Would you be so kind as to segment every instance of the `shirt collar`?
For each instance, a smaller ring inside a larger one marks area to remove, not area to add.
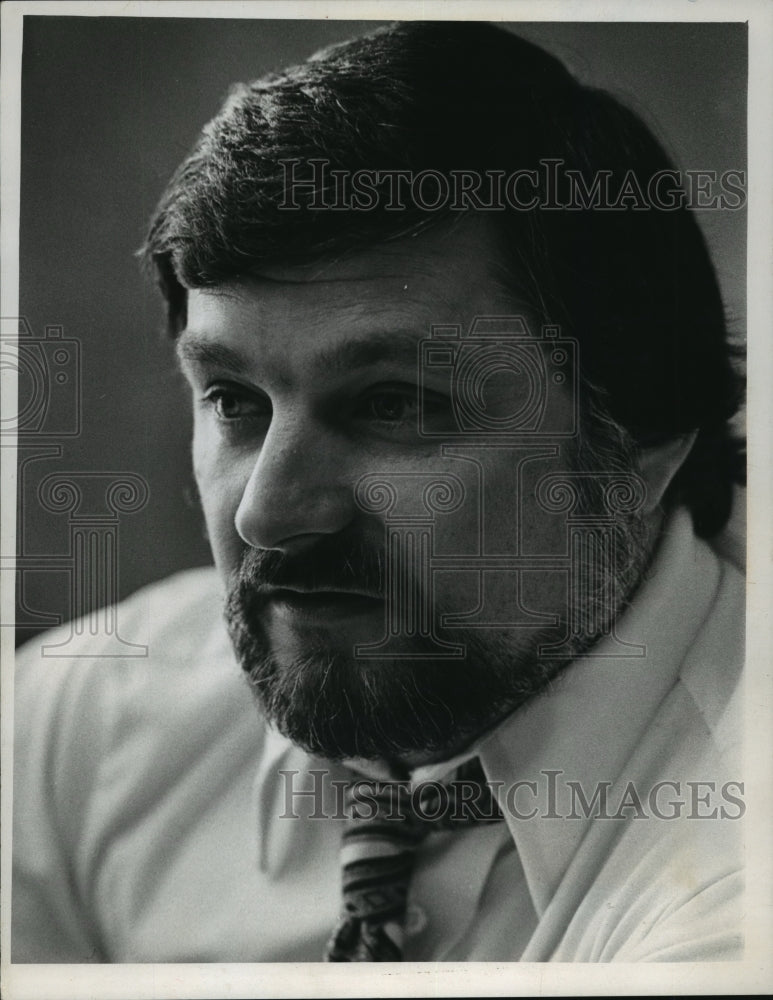
[[[655,560],[629,608],[615,623],[618,638],[646,647],[644,656],[622,657],[614,639],[604,639],[563,673],[551,691],[512,714],[480,742],[476,749],[488,781],[503,783],[497,795],[521,860],[536,912],[542,916],[593,818],[581,816],[568,822],[560,805],[564,780],[578,781],[588,802],[600,782],[615,782],[663,699],[678,679],[681,664],[711,606],[720,578],[719,560],[710,548],[694,536],[689,512],[679,508],[666,522]],[[520,788],[526,794],[507,800],[507,791],[520,782],[533,782]]]

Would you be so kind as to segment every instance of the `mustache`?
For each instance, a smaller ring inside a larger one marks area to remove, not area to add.
[[[287,553],[277,550],[250,548],[243,555],[236,583],[239,590],[263,596],[274,590],[287,589],[302,591],[355,591],[382,599],[385,593],[385,558],[383,549],[366,540],[358,533],[345,531],[332,535],[322,536],[299,552]]]

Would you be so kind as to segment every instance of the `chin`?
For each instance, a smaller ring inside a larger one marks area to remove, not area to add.
[[[501,636],[488,635],[483,643],[476,633],[463,659],[438,659],[419,644],[407,646],[404,657],[354,657],[351,645],[341,650],[325,629],[275,645],[263,631],[247,623],[242,615],[232,612],[228,620],[234,647],[262,713],[284,735],[310,753],[336,760],[351,758],[426,760],[450,757],[547,686],[563,664],[516,652]]]

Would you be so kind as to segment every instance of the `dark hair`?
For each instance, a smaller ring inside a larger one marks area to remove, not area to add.
[[[717,279],[700,228],[688,206],[610,209],[548,207],[562,190],[548,191],[544,160],[561,161],[560,186],[574,170],[590,189],[598,176],[608,176],[612,187],[631,177],[643,192],[654,175],[675,168],[644,122],[609,94],[580,84],[556,58],[507,31],[485,23],[410,22],[393,24],[319,53],[301,65],[235,88],[172,179],[156,211],[142,254],[155,265],[174,335],[185,325],[186,288],[216,286],[270,263],[298,263],[371,245],[447,219],[451,208],[430,212],[409,200],[402,211],[389,211],[381,198],[372,211],[330,211],[315,207],[315,195],[305,189],[294,195],[302,209],[286,210],[289,160],[300,170],[323,158],[333,170],[488,171],[538,170],[538,208],[492,212],[503,238],[515,288],[544,322],[561,324],[563,334],[579,339],[582,376],[600,392],[604,409],[644,448],[697,429],[697,440],[673,484],[669,498],[689,505],[698,534],[708,537],[720,530],[729,516],[733,482],[743,481],[743,445],[732,437],[727,424],[742,399],[742,380],[734,366]]]

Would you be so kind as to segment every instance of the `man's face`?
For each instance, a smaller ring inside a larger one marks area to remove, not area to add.
[[[313,267],[273,268],[246,282],[191,293],[179,353],[194,394],[194,468],[216,563],[229,587],[228,617],[235,648],[269,717],[296,742],[331,757],[361,756],[429,759],[454,752],[542,687],[558,664],[537,654],[540,644],[561,639],[567,622],[568,571],[555,563],[567,549],[566,515],[547,511],[536,495],[540,477],[575,466],[576,443],[531,440],[527,448],[493,435],[487,445],[449,437],[458,428],[448,365],[419,366],[420,346],[435,324],[456,324],[466,333],[475,317],[525,314],[498,278],[499,258],[491,231],[479,220],[468,220],[452,229],[436,230]],[[478,401],[495,423],[519,408],[513,401],[526,390],[524,371],[495,365],[487,367]],[[513,555],[554,558],[553,568],[520,572],[493,568],[489,557]],[[571,385],[551,386],[552,412],[569,421],[574,403]],[[469,558],[489,558],[484,570]],[[442,447],[446,432],[454,446]]]

